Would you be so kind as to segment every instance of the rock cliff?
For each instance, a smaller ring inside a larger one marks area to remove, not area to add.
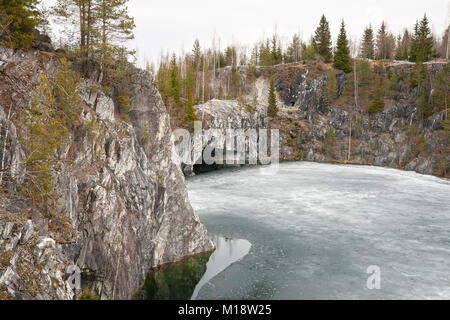
[[[385,111],[374,114],[367,112],[368,107],[367,102],[363,102],[356,108],[352,99],[343,99],[346,83],[352,81],[351,76],[336,70],[337,100],[330,103],[327,99],[328,73],[332,69],[331,65],[315,65],[293,64],[275,66],[258,74],[252,82],[246,76],[242,89],[247,104],[253,103],[252,88],[257,88],[258,105],[255,111],[249,112],[239,107],[237,101],[211,101],[195,107],[199,118],[205,127],[242,129],[271,128],[280,130],[280,158],[285,161],[296,160],[347,163],[393,167],[428,174],[449,176],[450,151],[449,138],[443,133],[443,122],[447,116],[447,111],[436,113],[421,122],[415,94],[415,90],[408,85],[414,65],[406,62],[388,63],[385,69],[387,74],[395,74],[397,79],[396,85],[397,89],[386,102]],[[280,111],[276,118],[268,118],[266,113],[269,82],[267,74],[271,75],[275,81]],[[431,82],[445,64],[441,62],[426,63],[427,77]],[[216,87],[225,86],[219,79],[212,85]],[[332,129],[333,133],[327,141],[327,133]],[[189,166],[184,173],[192,174]],[[239,70],[245,75],[245,70]],[[214,166],[210,170],[218,168]]]
[[[132,297],[144,283],[149,268],[213,250],[213,245],[207,235],[206,229],[194,212],[189,202],[184,179],[172,140],[169,117],[150,74],[136,69],[131,86],[133,108],[129,115],[130,121],[123,121],[116,111],[114,100],[97,90],[92,90],[93,81],[84,78],[81,93],[83,111],[81,117],[87,122],[97,120],[101,127],[99,139],[93,139],[79,126],[70,131],[70,143],[59,152],[54,177],[53,188],[57,191],[58,205],[53,216],[45,216],[31,205],[31,201],[18,192],[26,174],[20,137],[23,126],[20,115],[29,106],[32,92],[36,89],[41,73],[52,75],[58,70],[61,57],[57,54],[34,51],[23,52],[0,48],[0,149],[2,190],[0,196],[0,299],[73,299],[79,292],[68,285],[75,268],[80,268],[82,284],[102,299],[127,299]]]

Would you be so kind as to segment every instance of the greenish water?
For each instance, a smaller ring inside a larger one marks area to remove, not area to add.
[[[150,271],[147,276],[144,286],[136,296],[137,299],[152,300],[186,300],[190,299],[196,286],[206,271],[206,265],[209,259],[209,254],[206,254],[188,258],[179,263],[165,265]]]
[[[165,265],[154,269],[149,272],[142,290],[136,296],[137,299],[152,300],[187,300],[196,298],[201,288],[212,279],[231,265],[247,255],[252,245],[246,240],[235,239],[213,236],[212,239],[215,245],[216,249],[212,254],[206,254],[190,257],[178,263]]]

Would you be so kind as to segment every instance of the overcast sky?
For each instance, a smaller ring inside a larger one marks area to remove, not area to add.
[[[334,39],[338,36],[340,20],[344,18],[347,26],[348,36],[353,37],[360,37],[365,26],[370,23],[377,29],[383,19],[387,22],[390,30],[398,34],[405,26],[412,28],[416,20],[421,18],[425,12],[430,20],[433,31],[441,36],[449,20],[450,0],[361,0],[357,1],[343,0],[310,0],[306,1],[296,0],[191,0],[130,0],[129,7],[131,15],[135,17],[136,27],[136,40],[130,45],[137,48],[140,65],[147,59],[156,62],[161,52],[173,52],[190,51],[194,40],[198,37],[202,46],[211,46],[214,33],[216,33],[216,39],[221,38],[222,47],[232,43],[247,45],[251,44],[265,36],[271,36],[276,28],[279,35],[291,37],[295,33],[300,33],[303,39],[308,40],[318,24],[323,12],[328,19]]]

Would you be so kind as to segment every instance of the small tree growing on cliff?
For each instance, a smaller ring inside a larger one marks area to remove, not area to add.
[[[71,142],[70,134],[76,127],[81,129],[89,139],[95,142],[100,142],[102,129],[93,116],[91,121],[84,121],[81,117],[80,83],[78,74],[73,72],[69,63],[63,60],[60,65],[58,72],[52,77],[42,74],[38,89],[32,94],[30,106],[25,109],[22,116],[24,125],[20,133],[20,141],[25,154],[24,160],[26,169],[25,183],[18,188],[21,193],[31,198],[34,206],[47,213],[55,213],[55,209],[57,194],[53,187],[55,166],[60,160],[57,153]]]
[[[331,153],[332,149],[336,142],[336,138],[335,131],[334,127],[331,125],[328,130],[325,137],[323,144],[323,151],[327,153]]]
[[[193,130],[195,121],[198,121],[198,116],[196,115],[194,107],[191,105],[189,105],[186,109],[184,120],[184,124],[187,129],[192,130]]]
[[[33,200],[33,205],[37,205],[43,210],[47,210],[54,205],[53,177],[52,173],[54,165],[58,162],[57,151],[69,142],[70,130],[75,126],[81,123],[80,115],[81,111],[79,95],[79,77],[71,71],[69,63],[62,61],[60,69],[54,78],[50,79],[44,73],[41,78],[40,86],[33,96],[30,107],[24,111],[25,132],[21,139],[25,154],[25,162],[27,169],[27,182],[21,187],[21,191]]]
[[[269,117],[276,117],[277,113],[278,113],[279,109],[277,105],[276,90],[273,78],[271,78],[270,83],[269,93],[268,104],[268,113]]]
[[[376,113],[383,112],[384,110],[385,104],[383,96],[383,92],[382,85],[383,79],[381,76],[377,76],[376,80],[375,81],[376,86],[373,100],[369,107],[368,112],[373,114]]]
[[[384,111],[385,103],[382,95],[382,91],[381,88],[377,88],[374,94],[374,98],[368,110],[369,113],[377,113],[382,112]]]
[[[435,111],[439,111],[446,110],[446,117],[448,117],[448,99],[450,88],[450,65],[448,62],[444,68],[437,73],[435,79],[433,83],[433,92],[432,96],[433,106]]]
[[[334,67],[338,69],[342,70],[346,73],[352,72],[352,68],[350,64],[350,51],[347,37],[346,33],[344,20],[342,20],[340,33],[338,38],[336,51],[334,58]]]
[[[336,100],[338,94],[337,81],[336,76],[336,72],[333,70],[332,70],[328,73],[327,80],[327,91],[328,101],[331,103],[335,101],[333,100]]]

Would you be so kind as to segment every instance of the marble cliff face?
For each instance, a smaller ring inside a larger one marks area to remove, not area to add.
[[[0,157],[3,161],[3,192],[0,196],[0,299],[72,299],[79,293],[68,285],[68,269],[71,265],[80,268],[82,283],[101,299],[129,299],[144,283],[148,270],[153,267],[181,260],[186,257],[213,250],[213,245],[207,235],[206,229],[194,212],[189,202],[184,179],[177,156],[174,152],[169,117],[152,77],[146,72],[136,70],[131,84],[133,108],[126,122],[117,115],[114,100],[102,93],[90,91],[93,81],[84,78],[82,89],[83,117],[87,122],[95,118],[102,126],[101,139],[93,140],[82,130],[74,129],[71,133],[71,143],[58,154],[59,160],[54,173],[54,187],[58,196],[57,212],[67,218],[67,224],[61,228],[55,227],[52,219],[31,208],[30,202],[17,191],[25,177],[24,156],[20,141],[21,120],[18,115],[29,106],[31,95],[43,72],[52,76],[59,68],[58,55],[35,51],[23,52],[0,48],[0,96],[9,98],[0,100],[1,150]]]
[[[253,104],[252,90],[256,89],[258,100],[257,108],[250,112],[245,108],[240,107],[238,101],[214,100],[195,106],[197,115],[204,129],[203,138],[203,148],[207,147],[211,128],[221,129],[224,135],[227,128],[248,130],[263,128],[280,129],[280,159],[288,161],[293,160],[300,160],[322,162],[343,162],[348,161],[357,164],[382,166],[403,169],[429,175],[442,175],[440,165],[444,163],[450,163],[449,139],[443,131],[443,125],[447,115],[445,111],[434,114],[423,121],[420,120],[415,89],[408,85],[414,65],[407,62],[396,62],[386,67],[386,73],[395,74],[398,80],[396,84],[397,89],[387,101],[384,112],[373,114],[367,113],[368,105],[360,105],[355,108],[353,99],[345,99],[343,92],[347,82],[352,81],[351,76],[336,70],[337,101],[331,103],[326,100],[328,72],[332,69],[330,65],[323,65],[319,68],[313,65],[295,64],[274,66],[270,71],[275,81],[279,111],[277,116],[271,119],[267,115],[267,105],[270,80],[262,73],[251,80],[246,80],[247,72],[246,67],[240,67],[239,71],[246,104]],[[223,166],[208,166],[204,164],[183,165],[183,171],[187,175],[218,169]],[[426,63],[427,77],[431,81],[446,64],[438,62]],[[219,76],[211,86],[215,90],[226,85],[226,72],[232,72],[225,68],[219,72]],[[327,146],[327,135],[332,127],[334,132],[332,143]]]

